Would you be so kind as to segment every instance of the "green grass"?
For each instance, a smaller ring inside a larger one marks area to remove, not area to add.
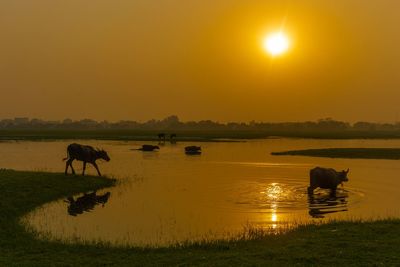
[[[185,266],[189,265],[218,266],[285,266],[289,265],[306,266],[337,266],[398,265],[400,261],[400,220],[394,219],[363,223],[359,222],[337,222],[319,226],[313,225],[303,226],[286,234],[266,236],[261,232],[254,231],[250,240],[223,241],[164,248],[119,248],[100,243],[92,244],[66,244],[55,241],[38,240],[19,223],[19,218],[41,204],[80,192],[112,186],[114,181],[106,178],[94,177],[67,176],[57,173],[23,172],[7,170],[1,170],[0,178],[0,266],[102,266],[106,265],[123,266],[142,266],[146,265],[161,266]]]
[[[280,155],[303,156],[317,157],[340,158],[368,159],[387,159],[396,160],[400,159],[400,148],[329,148],[327,149],[316,149],[296,150],[280,152],[272,152],[271,155]]]

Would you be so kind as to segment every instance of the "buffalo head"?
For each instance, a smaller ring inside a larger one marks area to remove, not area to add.
[[[107,162],[110,161],[110,157],[108,155],[106,151],[102,150],[98,150],[97,153],[98,153],[98,157],[107,161]]]
[[[349,169],[345,170],[347,171],[343,170],[340,172],[339,173],[339,177],[342,182],[347,182],[349,180],[347,176],[348,172],[349,174]]]

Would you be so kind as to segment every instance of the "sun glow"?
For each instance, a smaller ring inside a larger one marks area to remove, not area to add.
[[[276,32],[278,33],[273,33],[269,35],[264,39],[263,46],[265,50],[273,56],[281,55],[287,51],[289,47],[289,40],[287,36],[282,32]]]

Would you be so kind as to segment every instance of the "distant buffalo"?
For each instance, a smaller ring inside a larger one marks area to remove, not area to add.
[[[349,171],[349,169],[338,172],[335,170],[331,168],[325,168],[317,167],[310,170],[310,185],[308,188],[308,192],[309,194],[313,194],[314,189],[319,188],[327,189],[331,189],[332,194],[333,192],[334,194],[336,190],[338,185],[348,181],[348,179],[347,175]]]
[[[103,159],[107,161],[111,161],[106,151],[102,150],[97,150],[90,146],[77,144],[78,143],[72,143],[67,148],[67,157],[62,160],[67,160],[66,164],[65,175],[69,174],[68,173],[68,167],[70,166],[73,174],[75,174],[75,171],[71,163],[75,160],[83,161],[83,168],[82,175],[85,175],[86,163],[91,163],[96,169],[99,176],[102,176],[96,163],[96,159]]]
[[[160,139],[160,143],[162,139],[165,143],[166,135],[165,133],[159,133],[158,136],[159,141]]]
[[[185,148],[185,153],[188,154],[192,155],[197,154],[201,154],[201,147],[199,146],[188,146],[186,147]]]
[[[138,149],[135,150],[147,151],[151,151],[158,150],[161,148],[159,146],[149,145],[142,145],[142,147]]]

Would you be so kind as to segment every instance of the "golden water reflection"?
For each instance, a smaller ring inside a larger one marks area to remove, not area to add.
[[[103,194],[99,194],[98,195],[96,191],[88,193],[85,193],[81,196],[77,197],[76,199],[72,196],[68,197],[64,202],[68,203],[67,211],[69,215],[73,216],[77,216],[82,214],[85,212],[90,212],[94,210],[94,209],[97,205],[101,205],[103,208],[109,199],[111,194],[110,192],[106,192]]]
[[[338,190],[338,191],[334,193],[330,192],[326,192],[312,195],[308,196],[309,210],[309,214],[314,218],[325,218],[327,214],[342,212],[348,211],[348,199],[349,195],[347,191],[342,190]]]
[[[278,206],[277,201],[281,199],[283,197],[284,191],[281,186],[277,183],[271,183],[267,188],[266,192],[264,193],[267,195],[270,202],[271,216],[271,220],[272,224],[271,225],[272,229],[276,229],[277,228],[278,218],[277,209],[278,211]]]
[[[161,246],[181,242],[220,239],[242,233],[244,224],[250,224],[263,229],[271,228],[277,232],[302,224],[336,219],[340,220],[352,218],[363,219],[400,216],[400,208],[396,205],[400,191],[400,166],[397,161],[381,160],[355,160],[282,156],[278,157],[271,156],[269,152],[296,149],[336,147],[400,147],[400,140],[331,140],[268,139],[234,143],[193,143],[179,142],[173,145],[165,144],[158,153],[146,154],[129,149],[142,146],[143,142],[91,141],[86,140],[76,141],[105,149],[112,159],[109,163],[101,163],[100,168],[104,174],[116,178],[119,182],[116,187],[98,191],[96,196],[103,196],[110,191],[110,196],[106,204],[97,204],[82,212],[78,209],[79,216],[68,215],[68,204],[64,199],[47,204],[26,216],[27,225],[40,233],[49,233],[56,238],[64,240],[100,240],[120,244]],[[64,167],[63,158],[69,141],[48,142],[0,142],[0,167],[27,170],[62,171]],[[338,188],[336,196],[330,196],[329,192],[317,189],[312,197],[307,196],[309,170],[316,166],[324,166],[339,169],[351,169],[350,181],[342,188]],[[183,153],[186,145],[202,145],[203,154],[197,157],[189,157]],[[76,202],[83,195],[72,196]],[[88,169],[89,173],[96,174],[94,169]],[[76,163],[77,172],[82,167]]]

